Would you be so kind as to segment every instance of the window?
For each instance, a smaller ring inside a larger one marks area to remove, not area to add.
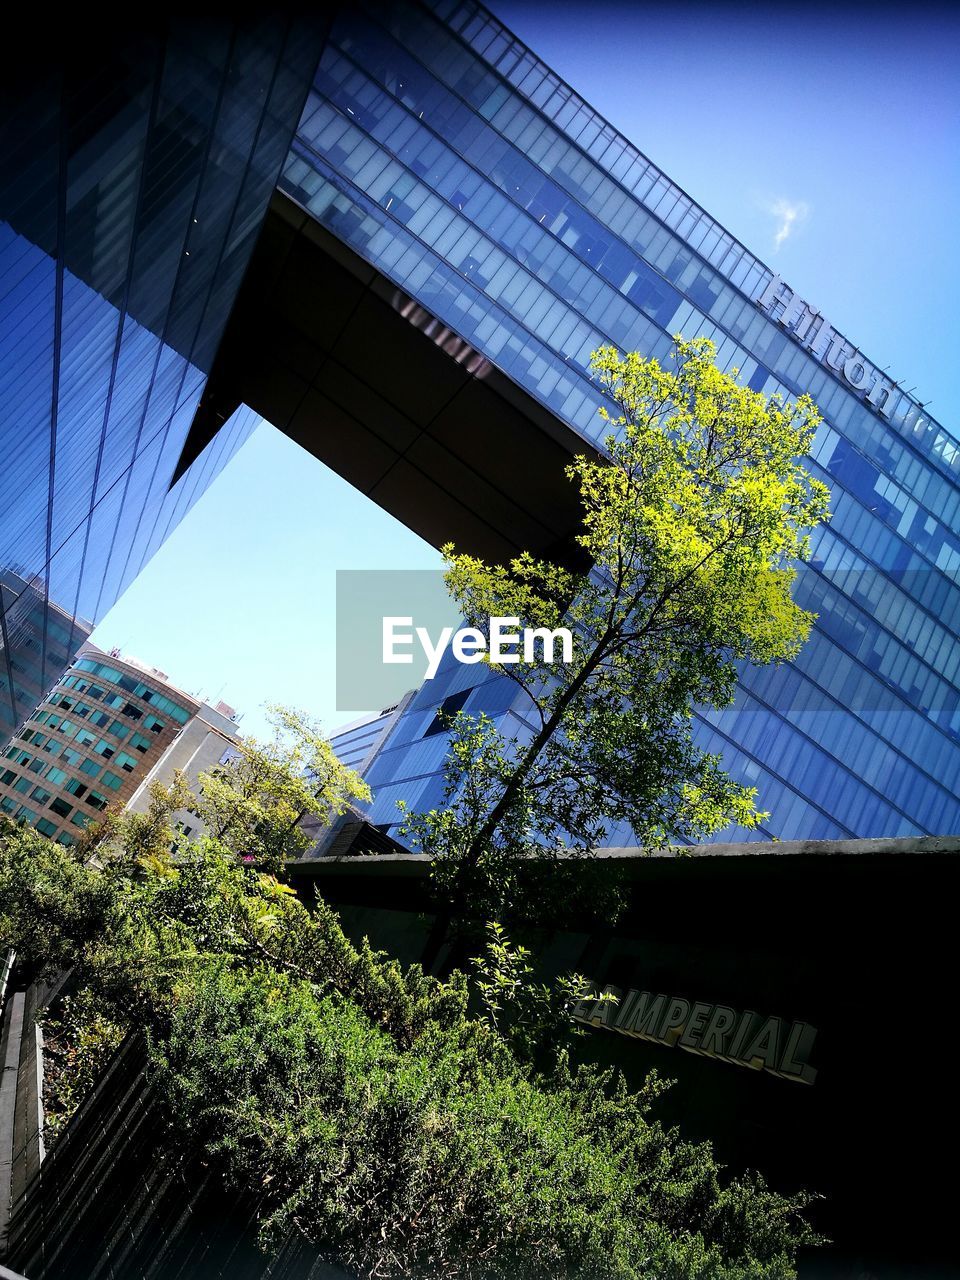
[[[101,766],[90,760],[84,760],[80,766],[81,771],[94,778],[98,777],[101,771]]]
[[[108,761],[115,753],[113,746],[105,739],[101,739],[96,744],[94,751]]]
[[[54,786],[61,786],[67,780],[67,773],[58,767],[50,766],[46,775],[47,780]]]
[[[158,733],[162,731],[166,725],[155,716],[150,715],[145,719],[145,727],[154,733]]]
[[[85,728],[77,732],[75,740],[78,746],[88,746],[96,741],[95,735]]]
[[[102,783],[111,789],[118,790],[122,785],[123,779],[110,771],[107,771],[103,774]]]
[[[46,836],[51,837],[55,835],[57,830],[57,825],[45,818],[39,818],[36,823],[36,829],[42,834]]]
[[[423,735],[424,738],[446,731],[450,726],[450,720],[464,705],[472,689],[467,689],[450,695],[441,703],[434,718],[428,725]]]
[[[66,832],[62,832],[57,838],[57,842],[67,847],[73,846],[76,842],[73,836]]]
[[[117,756],[115,762],[117,766],[128,772],[133,771],[136,766],[136,760],[126,752],[120,752]]]
[[[28,767],[30,772],[37,774],[43,771],[46,762],[39,758],[34,758]]]
[[[51,798],[51,793],[38,786],[34,788],[30,797],[42,805],[46,805]]]
[[[15,771],[7,768],[0,777],[0,783],[7,785],[11,785],[16,780],[18,776]]]
[[[133,704],[126,702],[122,710],[122,714],[133,720],[139,720],[142,716],[142,711]]]
[[[70,747],[64,747],[62,754],[65,763],[71,766],[77,766],[80,762],[82,758],[79,752]]]
[[[150,740],[140,734],[134,734],[131,740],[131,746],[141,752],[145,752],[150,748],[151,744]]]
[[[49,805],[50,810],[62,817],[66,818],[72,813],[72,806],[61,797],[57,797]]]
[[[77,798],[82,798],[87,790],[87,785],[78,779],[71,779],[66,786],[66,790]]]
[[[106,808],[108,804],[107,798],[101,793],[91,790],[86,797],[86,803],[98,811]]]
[[[90,816],[85,814],[78,810],[71,819],[71,822],[81,828],[85,827],[93,820]]]
[[[13,789],[19,793],[26,794],[30,789],[32,785],[32,780],[26,777],[20,777],[14,785]]]

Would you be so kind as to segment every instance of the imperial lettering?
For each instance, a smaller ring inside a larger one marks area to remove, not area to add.
[[[689,1001],[684,998],[631,989],[624,994],[620,988],[610,985],[580,1001],[572,1014],[577,1021],[633,1037],[762,1071],[812,1086],[818,1073],[809,1061],[817,1033],[815,1027],[800,1021],[788,1022],[779,1017],[764,1017],[751,1010],[738,1011],[723,1005]]]

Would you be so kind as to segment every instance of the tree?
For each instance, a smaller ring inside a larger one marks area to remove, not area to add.
[[[273,735],[267,742],[248,737],[240,738],[230,759],[199,775],[197,793],[193,795],[180,775],[174,784],[175,792],[161,791],[144,816],[130,818],[121,810],[111,810],[84,846],[102,845],[116,829],[131,850],[140,841],[149,846],[165,826],[171,808],[191,808],[212,838],[231,846],[247,861],[264,870],[279,874],[287,859],[307,850],[314,839],[302,826],[304,818],[325,821],[332,815],[340,815],[351,801],[370,800],[370,789],[356,773],[342,764],[313,718],[292,708],[275,705],[268,708]]]
[[[53,1012],[58,1065],[53,1115],[61,1141],[69,1140],[69,1114],[121,1035],[145,1034],[149,1067],[170,1126],[168,1142],[196,1146],[229,1187],[256,1192],[263,1244],[270,1249],[292,1231],[312,1241],[318,1253],[361,1278],[455,1280],[789,1280],[797,1247],[815,1240],[803,1218],[804,1196],[782,1197],[753,1176],[732,1178],[719,1168],[708,1145],[686,1143],[651,1114],[662,1085],[653,1078],[637,1093],[612,1073],[570,1067],[563,1038],[584,983],[571,978],[558,992],[530,986],[525,952],[512,950],[502,931],[494,931],[473,983],[461,972],[444,982],[351,943],[322,899],[307,909],[284,882],[245,860],[251,827],[225,823],[225,836],[178,840],[171,818],[185,797],[155,788],[149,814],[117,816],[86,853],[47,841],[25,826],[0,829],[0,941],[16,948],[29,975],[74,965],[69,1009]],[[253,813],[268,805],[279,786],[274,772],[244,793]]]
[[[610,823],[627,822],[640,844],[658,844],[673,838],[701,839],[731,823],[753,828],[761,819],[754,790],[737,784],[724,772],[719,758],[694,745],[691,720],[695,705],[722,708],[733,700],[737,663],[776,663],[795,656],[813,620],[789,595],[797,561],[807,554],[807,532],[827,515],[828,491],[798,464],[820,419],[808,396],[789,403],[751,391],[713,365],[714,343],[676,339],[676,370],[604,347],[591,361],[598,385],[617,412],[599,411],[612,427],[603,461],[577,457],[566,472],[579,485],[584,521],[577,541],[593,568],[581,574],[524,553],[502,567],[444,548],[447,585],[467,622],[489,641],[491,618],[508,618],[520,627],[573,630],[573,661],[549,662],[547,645],[511,664],[490,663],[523,690],[529,732],[509,739],[487,717],[459,714],[453,722],[444,802],[428,814],[405,813],[405,833],[434,859],[435,878],[446,906],[434,937],[434,952],[452,917],[497,918],[517,900],[532,857],[564,870],[557,846],[587,855]]]

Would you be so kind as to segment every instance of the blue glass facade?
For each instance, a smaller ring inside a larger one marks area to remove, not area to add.
[[[833,520],[815,535],[812,564],[798,582],[798,600],[821,615],[813,637],[791,668],[743,671],[735,707],[698,717],[700,742],[721,752],[733,775],[757,787],[771,817],[764,833],[784,838],[885,836],[960,830],[960,650],[955,639],[960,616],[960,442],[881,375],[823,319],[796,304],[767,267],[733,238],[473,0],[436,0],[428,6],[401,0],[337,18],[279,184],[283,191],[550,409],[576,433],[595,442],[604,433],[587,361],[603,342],[666,359],[674,333],[712,337],[721,363],[758,391],[811,394],[823,413],[809,465],[833,490]],[[524,733],[513,684],[452,663],[419,691],[367,773],[376,794],[373,821],[395,823],[397,799],[425,807],[438,801],[445,735],[430,732],[438,705],[455,694],[469,712],[483,709]]]
[[[0,137],[0,460],[0,741],[8,737],[62,672],[77,647],[251,431],[256,418],[241,407],[202,455],[171,485],[181,449],[298,118],[320,47],[319,36],[304,24],[269,18],[250,23],[162,21],[154,29],[119,35],[90,23],[92,45],[57,57],[56,38],[44,47],[45,65],[1,86],[14,103],[3,115]]]
[[[349,768],[362,772],[370,767],[376,754],[389,736],[394,724],[403,714],[415,694],[410,690],[399,702],[376,713],[343,726],[332,733],[330,740],[331,746],[339,761]]]

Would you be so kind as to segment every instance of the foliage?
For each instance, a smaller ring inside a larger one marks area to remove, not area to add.
[[[54,1007],[44,1009],[39,1018],[43,1034],[43,1095],[44,1137],[47,1148],[51,1147],[79,1105],[94,1086],[126,1034],[126,1027],[110,1018],[104,1011],[102,1003],[89,988],[77,995],[65,994],[59,997]]]
[[[724,1178],[708,1146],[687,1144],[652,1117],[658,1081],[633,1094],[614,1075],[569,1067],[562,1045],[568,1003],[583,987],[577,978],[555,992],[529,987],[526,954],[495,930],[478,969],[479,1012],[471,1012],[468,979],[456,973],[445,983],[348,941],[330,907],[318,900],[309,911],[282,881],[242,859],[243,848],[210,836],[177,844],[170,817],[180,796],[154,792],[150,815],[114,820],[90,857],[13,827],[0,834],[0,939],[16,946],[29,973],[73,963],[72,1005],[59,1012],[53,1038],[76,1069],[73,1093],[62,1078],[56,1092],[59,1124],[119,1033],[144,1031],[155,1085],[171,1122],[168,1141],[196,1143],[233,1188],[262,1192],[262,1237],[269,1248],[291,1230],[307,1236],[321,1254],[363,1276],[472,1280],[610,1277],[689,1280],[780,1280],[791,1275],[797,1245],[813,1238],[802,1220],[803,1197],[783,1198],[756,1181]]]
[[[279,872],[286,858],[308,849],[312,839],[299,825],[303,818],[325,819],[332,813],[341,814],[350,800],[369,800],[370,790],[357,774],[343,765],[313,719],[290,708],[272,707],[274,736],[267,744],[248,737],[241,740],[236,758],[204,775],[195,810],[209,833],[264,869]]]
[[[613,428],[603,461],[579,456],[567,470],[579,487],[584,513],[578,544],[593,568],[581,574],[524,553],[503,567],[445,548],[447,585],[468,623],[488,637],[491,617],[517,619],[521,627],[573,630],[573,662],[546,661],[546,645],[529,660],[491,665],[523,689],[529,732],[508,739],[489,719],[460,714],[452,725],[444,801],[434,812],[405,815],[405,832],[416,845],[433,855],[438,886],[454,915],[501,919],[516,902],[526,860],[551,858],[559,873],[558,844],[582,855],[596,846],[611,823],[626,823],[640,844],[705,837],[734,822],[749,828],[760,822],[755,791],[733,782],[717,757],[696,747],[691,731],[694,706],[721,708],[733,699],[737,662],[773,663],[795,656],[813,621],[790,597],[795,562],[807,554],[807,532],[826,516],[828,491],[799,465],[820,417],[807,396],[790,403],[755,393],[715,367],[712,342],[676,340],[676,370],[606,347],[593,355],[593,374],[616,414],[600,409]],[[553,906],[533,899],[528,908],[542,915]]]
[[[473,959],[476,992],[479,999],[482,1020],[505,1040],[519,1059],[546,1069],[556,1065],[558,1052],[565,1052],[566,1037],[585,1034],[581,1026],[572,1020],[576,1006],[588,997],[597,1003],[616,1001],[609,993],[598,994],[590,980],[578,974],[563,975],[551,984],[536,981],[532,954],[528,948],[511,943],[502,925],[491,921],[486,927],[486,946],[483,953]]]
[[[770,1194],[761,1182],[734,1182],[722,1189],[709,1147],[685,1144],[649,1118],[658,1083],[637,1096],[593,1070],[570,1071],[563,1061],[548,1086],[531,1076],[483,1024],[463,1019],[443,1031],[431,1024],[406,1053],[342,997],[318,994],[309,984],[275,975],[242,975],[219,964],[181,992],[160,1063],[171,1114],[203,1135],[211,1158],[224,1160],[236,1187],[263,1186],[272,1209],[263,1226],[267,1241],[278,1242],[292,1225],[326,1247],[327,1255],[363,1276],[482,1277],[486,1280],[554,1280],[558,1278],[785,1277],[794,1274],[788,1256],[803,1234],[798,1204]]]

